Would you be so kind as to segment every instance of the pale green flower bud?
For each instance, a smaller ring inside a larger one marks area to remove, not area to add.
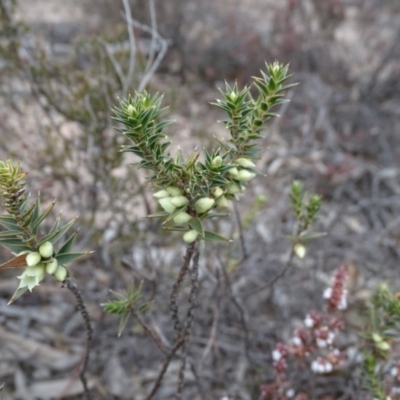
[[[231,168],[228,171],[228,172],[232,177],[236,178],[236,176],[237,176],[239,172],[237,168],[235,167]]]
[[[187,213],[183,211],[183,212],[180,213],[173,218],[174,222],[179,225],[182,224],[184,224],[188,222],[192,219],[192,216]]]
[[[229,202],[226,198],[227,197],[223,196],[218,200],[218,207],[223,208],[228,208],[230,207]]]
[[[58,281],[63,282],[66,278],[68,274],[67,270],[64,265],[59,265],[56,270],[54,274],[55,277]]]
[[[46,264],[46,272],[51,275],[54,274],[58,266],[58,262],[57,259],[54,258],[51,262],[47,263]]]
[[[377,333],[373,333],[372,336],[372,340],[373,338],[374,342],[379,343],[383,341],[383,339],[381,335]]]
[[[31,267],[27,267],[25,271],[25,274],[30,277],[38,276],[40,280],[43,279],[45,272],[45,265],[42,263],[40,263],[36,265]]]
[[[255,168],[256,166],[253,162],[248,159],[244,158],[240,158],[238,159],[234,162],[242,167],[247,168]]]
[[[41,255],[37,252],[30,252],[26,257],[26,262],[28,267],[31,267],[37,265],[41,260]]]
[[[221,196],[224,192],[220,187],[215,187],[211,189],[212,195],[217,198],[217,197]]]
[[[293,249],[296,255],[301,259],[303,259],[305,257],[306,253],[306,248],[303,244],[299,243],[296,243]]]
[[[53,254],[53,246],[51,242],[48,241],[44,243],[39,247],[39,252],[42,257],[44,258],[48,258],[52,256]]]
[[[197,238],[198,236],[198,232],[194,230],[190,230],[184,234],[183,239],[185,242],[189,244],[194,242]]]
[[[235,178],[237,180],[242,182],[251,180],[252,179],[256,176],[256,173],[248,171],[249,170],[240,170]]]
[[[176,196],[181,196],[183,195],[183,191],[179,188],[171,186],[169,187],[167,187],[166,190],[170,195],[175,197]]]
[[[189,202],[189,200],[184,196],[176,196],[171,198],[171,204],[179,208],[180,207],[187,205]]]
[[[386,352],[386,351],[390,350],[390,345],[389,343],[385,341],[382,341],[378,343],[377,342],[376,347],[379,348],[381,350]]]
[[[171,195],[165,190],[160,190],[153,194],[154,197],[158,199],[169,197]]]
[[[160,205],[166,212],[171,213],[175,211],[176,207],[171,202],[172,197],[167,197],[169,198],[163,198],[158,201]]]
[[[231,183],[233,184],[228,185],[226,191],[228,194],[232,194],[232,195],[240,193],[243,191],[243,187],[242,186],[235,183]]]
[[[215,169],[220,167],[222,165],[223,161],[222,157],[220,156],[216,156],[211,162],[211,168]]]
[[[210,198],[201,198],[195,202],[195,209],[197,213],[204,213],[211,209],[213,206],[215,202],[215,200]]]
[[[136,110],[134,106],[130,104],[130,106],[129,104],[126,110],[127,114],[130,114],[128,115],[132,116]]]

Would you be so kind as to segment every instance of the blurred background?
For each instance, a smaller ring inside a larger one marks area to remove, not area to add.
[[[211,104],[226,81],[244,86],[269,62],[290,63],[291,81],[301,83],[289,92],[290,102],[276,111],[281,115],[265,128],[264,151],[256,166],[265,174],[258,177],[230,217],[215,223],[218,231],[235,240],[229,245],[209,244],[201,259],[201,287],[191,343],[184,399],[207,400],[229,396],[236,400],[259,399],[260,385],[274,379],[270,352],[277,340],[283,340],[311,308],[318,308],[332,271],[345,262],[351,268],[350,307],[346,314],[350,327],[342,345],[348,349],[357,348],[357,328],[363,324],[363,308],[377,284],[383,280],[399,290],[400,203],[400,3],[396,0],[241,0],[79,0],[0,0],[0,159],[17,159],[28,173],[28,190],[34,198],[39,191],[45,204],[58,199],[56,207],[66,219],[79,215],[80,231],[76,250],[96,250],[93,255],[70,268],[87,302],[95,329],[94,346],[89,366],[89,383],[98,399],[144,399],[156,379],[163,357],[133,318],[121,338],[117,338],[118,318],[103,314],[100,304],[110,298],[109,289],[124,290],[131,280],[144,281],[144,299],[155,301],[144,318],[167,344],[174,338],[166,299],[180,266],[184,249],[180,237],[163,233],[159,222],[144,217],[158,208],[145,184],[145,174],[130,165],[137,160],[119,151],[124,139],[116,132],[111,110],[121,98],[140,90],[165,93],[164,104],[169,106],[167,117],[177,121],[167,128],[174,152],[179,146],[188,154],[192,149],[215,146],[214,137],[226,137],[225,128],[217,122],[225,115]],[[49,280],[7,308],[6,304],[18,284],[14,272],[0,273],[0,383],[5,382],[4,399],[80,399],[81,391],[78,375],[84,344],[83,324],[69,293]],[[316,228],[328,235],[309,244],[305,260],[294,260],[289,274],[272,285],[268,284],[284,267],[291,245],[283,236],[290,234],[294,221],[287,198],[292,180],[301,179],[307,190],[322,195],[323,208]],[[344,373],[330,377],[313,377],[313,398],[365,398],[357,388],[360,376],[349,362]],[[179,362],[173,360],[156,400],[173,398]],[[11,255],[1,248],[0,261],[6,261]]]

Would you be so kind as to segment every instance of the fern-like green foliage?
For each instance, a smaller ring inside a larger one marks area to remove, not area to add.
[[[120,293],[113,291],[110,292],[117,298],[115,300],[111,300],[103,304],[104,311],[111,314],[116,314],[121,316],[118,333],[118,336],[120,336],[125,328],[129,319],[131,315],[137,316],[139,314],[145,312],[149,308],[152,303],[150,302],[141,302],[143,282],[140,283],[138,287],[136,287],[133,281],[126,292]]]
[[[1,205],[5,208],[6,214],[0,216],[0,225],[4,228],[0,232],[0,245],[6,247],[14,254],[14,258],[1,265],[0,269],[13,268],[25,268],[23,274],[19,277],[22,282],[10,301],[14,301],[29,289],[30,290],[42,280],[46,272],[55,276],[59,281],[68,278],[68,272],[64,264],[74,261],[90,253],[86,252],[75,253],[71,251],[77,232],[73,232],[70,236],[66,236],[76,220],[76,218],[61,226],[61,216],[57,217],[50,230],[45,234],[41,232],[40,226],[49,216],[55,205],[55,201],[42,211],[39,197],[35,202],[31,202],[29,197],[25,196],[25,184],[22,180],[27,176],[21,169],[18,163],[9,160],[0,162],[0,197],[2,201]],[[56,252],[53,247],[62,239],[65,240]]]
[[[240,90],[236,84],[232,87],[227,83],[225,89],[220,91],[222,97],[213,104],[226,112],[229,119],[222,121],[231,134],[228,141],[218,140],[219,146],[210,152],[205,152],[204,162],[200,160],[200,154],[194,150],[186,159],[179,150],[174,158],[167,151],[169,143],[162,130],[174,121],[160,119],[167,109],[161,107],[162,96],[156,95],[152,96],[145,92],[121,101],[119,107],[114,108],[115,118],[122,125],[117,129],[133,143],[123,147],[123,151],[133,153],[141,159],[137,167],[151,170],[149,180],[156,190],[155,195],[164,211],[151,216],[164,218],[164,228],[185,232],[183,238],[188,244],[200,238],[206,240],[227,240],[218,234],[204,229],[203,223],[206,218],[221,216],[220,210],[229,207],[229,202],[236,200],[244,191],[248,182],[256,176],[257,171],[252,160],[256,159],[262,149],[258,142],[261,138],[262,125],[271,118],[277,116],[270,111],[278,105],[284,103],[284,94],[292,85],[287,85],[288,76],[288,67],[276,62],[272,64],[266,64],[266,72],[261,71],[261,77],[255,78],[252,86]],[[259,93],[255,98],[252,94],[252,87]]]

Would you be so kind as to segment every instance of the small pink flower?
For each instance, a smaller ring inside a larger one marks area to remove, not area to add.
[[[333,317],[329,322],[329,328],[334,331],[340,331],[344,329],[344,323],[342,319],[335,317]]]
[[[345,360],[346,358],[345,354],[340,351],[339,349],[335,348],[328,354],[327,353],[326,359],[335,367],[337,367],[339,363]]]
[[[313,310],[306,315],[306,316],[304,323],[307,328],[312,328],[318,326],[321,322],[323,318],[322,317],[319,313]]]
[[[302,346],[303,342],[302,341],[298,336],[294,336],[291,340],[291,344],[296,347],[298,347]]]
[[[324,348],[332,346],[335,335],[332,331],[330,331],[328,327],[324,326],[315,331],[315,335],[316,343],[319,348]]]
[[[278,374],[282,374],[286,369],[287,368],[287,364],[285,359],[280,359],[279,361],[275,361],[273,364],[273,366]]]
[[[282,359],[282,358],[286,358],[288,355],[288,349],[286,345],[284,343],[278,342],[275,347],[275,348],[272,352],[272,357],[274,361],[278,361]]]

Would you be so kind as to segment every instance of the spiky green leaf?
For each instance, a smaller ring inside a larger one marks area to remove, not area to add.
[[[58,253],[61,254],[69,253],[72,246],[75,240],[77,235],[77,231],[75,231],[66,241],[59,250]]]
[[[37,232],[37,229],[43,220],[47,217],[54,207],[55,203],[55,201],[53,201],[51,205],[41,214],[39,214],[35,219],[35,214],[33,217],[31,224],[32,231],[35,233]]]
[[[208,241],[223,242],[230,242],[231,240],[220,235],[214,232],[209,231],[205,231],[204,234],[204,239]]]
[[[58,253],[55,257],[55,259],[57,259],[59,265],[66,264],[72,262],[76,260],[84,257],[92,253],[93,252],[82,252],[78,253],[62,253],[64,254]]]
[[[20,234],[21,234],[21,231],[17,230],[5,230],[0,232],[0,238],[15,237]]]
[[[24,287],[22,288],[18,288],[13,295],[9,301],[8,304],[9,305],[11,304],[24,294],[27,290],[28,292],[28,287]]]
[[[1,245],[7,248],[11,251],[15,253],[19,253],[23,251],[30,251],[33,249],[30,247],[20,239],[16,238],[2,238],[4,239],[0,239],[0,245]]]
[[[204,237],[204,230],[202,222],[199,218],[194,218],[190,220],[188,224],[193,230],[197,231],[200,236],[203,237]]]

